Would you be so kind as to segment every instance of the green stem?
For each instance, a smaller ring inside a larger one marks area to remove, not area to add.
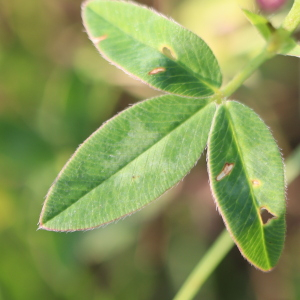
[[[281,27],[287,31],[291,33],[296,29],[300,22],[300,0],[295,0],[293,5],[290,11],[283,22]]]
[[[234,243],[226,229],[225,228],[212,246],[200,261],[188,278],[175,297],[174,300],[191,300],[196,294],[200,289],[202,285],[218,265],[225,256],[231,249],[234,245]],[[300,147],[299,145],[295,151],[289,156],[285,163],[286,167],[286,181],[289,185],[294,179],[300,175]]]
[[[248,78],[257,70],[259,66],[267,60],[275,56],[278,51],[287,41],[288,35],[282,35],[282,30],[277,30],[273,35],[266,47],[253,59],[224,87],[220,91],[223,97],[227,98],[233,94],[244,82]],[[284,21],[281,27],[285,32],[292,33],[297,27],[300,23],[300,0],[295,0],[293,5],[290,11]]]
[[[288,158],[285,163],[286,176],[286,180],[287,184],[289,184],[295,179],[299,176],[300,172],[300,146],[298,146]]]
[[[196,294],[202,285],[225,256],[229,251],[233,247],[234,243],[226,229],[220,234],[220,235],[210,249],[209,249],[190,275],[173,300],[187,300],[192,299]]]
[[[261,64],[275,55],[272,52],[268,51],[268,48],[264,48],[261,52],[244,67],[227,85],[221,89],[221,91],[224,97],[228,97],[234,93],[244,82],[244,81],[252,75],[254,71],[256,71]]]

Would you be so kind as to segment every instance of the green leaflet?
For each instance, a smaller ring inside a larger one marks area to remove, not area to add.
[[[218,107],[214,120],[208,143],[208,164],[211,187],[219,209],[228,229],[243,255],[255,266],[266,271],[274,267],[278,260],[283,247],[285,232],[285,195],[283,163],[277,146],[267,127],[252,110],[237,102],[229,101]],[[275,218],[271,219],[264,225],[261,216],[261,208],[267,209]]]
[[[151,99],[133,106],[118,115],[103,125],[84,142],[65,166],[48,193],[40,219],[40,228],[59,231],[69,231],[90,229],[116,220],[140,209],[158,197],[184,177],[194,165],[199,158],[207,142],[208,135],[216,108],[216,103],[210,103],[211,99],[194,99],[170,95],[166,95]]]
[[[268,40],[271,36],[274,29],[271,24],[266,18],[262,16],[249,11],[245,9],[243,9],[243,11],[248,19],[251,23],[251,24],[255,26],[258,31],[262,36],[265,40]]]
[[[90,38],[104,58],[131,75],[157,89],[174,94],[190,97],[202,97],[213,95],[220,86],[222,79],[218,63],[212,52],[202,39],[176,23],[157,13],[144,7],[127,2],[115,1],[94,0],[86,3],[83,7],[82,15],[85,27]]]

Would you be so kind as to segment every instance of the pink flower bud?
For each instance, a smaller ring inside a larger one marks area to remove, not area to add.
[[[273,12],[280,9],[287,1],[288,0],[256,0],[257,3],[261,10],[268,12]]]

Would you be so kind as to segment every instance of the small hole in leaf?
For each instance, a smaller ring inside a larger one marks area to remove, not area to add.
[[[267,208],[263,207],[260,208],[260,213],[261,219],[264,225],[265,225],[271,221],[273,219],[278,218],[270,212]]]
[[[222,170],[216,178],[217,182],[218,181],[222,180],[225,176],[229,175],[232,170],[234,166],[234,163],[225,163],[225,164]]]
[[[176,56],[174,52],[175,51],[173,51],[168,47],[164,46],[162,49],[162,53],[169,58],[173,60],[176,60]]]
[[[164,72],[167,70],[163,67],[159,67],[157,68],[156,68],[152,70],[147,74],[152,75],[153,75]]]

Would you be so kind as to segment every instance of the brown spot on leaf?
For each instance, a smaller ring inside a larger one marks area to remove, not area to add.
[[[163,67],[159,67],[154,69],[147,74],[152,75],[153,75],[164,72],[167,70]]]
[[[175,54],[173,50],[169,47],[167,46],[163,46],[161,51],[162,51],[163,54],[169,58],[173,60],[176,60],[177,59]]]
[[[255,179],[251,181],[253,186],[260,186],[261,184],[261,182],[257,179]]]
[[[132,177],[132,181],[140,177],[141,176],[133,175]]]
[[[270,212],[266,207],[261,207],[260,210],[260,216],[263,223],[263,225],[265,225],[269,223],[272,219],[276,219],[277,217]]]
[[[232,170],[234,166],[234,163],[225,163],[225,164],[222,170],[218,176],[216,178],[217,182],[218,181],[222,180],[225,176],[229,175]]]
[[[104,35],[99,37],[93,38],[91,39],[94,44],[97,44],[102,41],[106,39],[107,37],[107,35]]]

